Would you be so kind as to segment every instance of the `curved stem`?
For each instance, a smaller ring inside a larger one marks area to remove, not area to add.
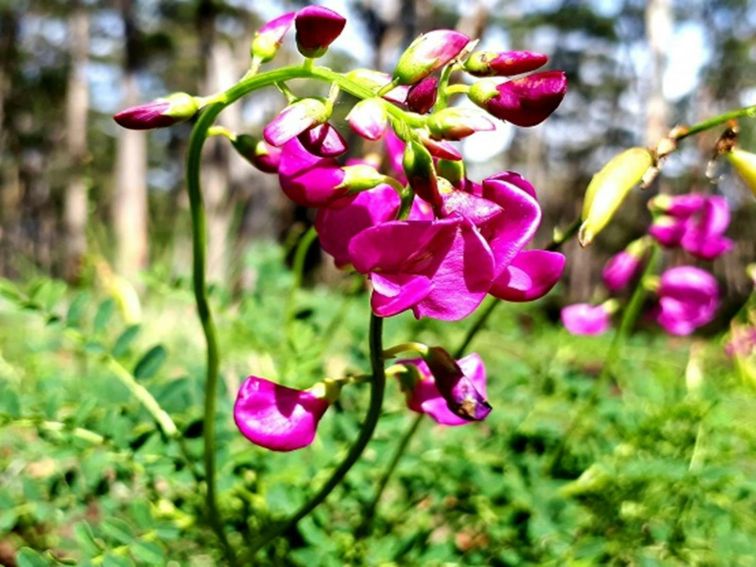
[[[296,513],[286,520],[273,526],[268,532],[263,534],[251,548],[251,557],[273,540],[285,534],[323,502],[340,483],[362,454],[373,434],[380,416],[383,400],[386,380],[382,355],[382,337],[383,319],[371,313],[369,340],[372,375],[369,408],[358,437],[343,460],[320,490],[303,505]]]
[[[730,120],[745,117],[756,117],[756,104],[751,106],[730,111],[705,120],[688,127],[682,127],[676,135],[670,135],[677,141],[684,139],[690,136],[695,135],[719,125],[723,124]]]
[[[565,230],[556,231],[553,239],[545,248],[545,250],[554,251],[558,249],[566,242],[573,238],[577,233],[582,222],[581,218],[577,217]]]
[[[193,263],[193,287],[197,311],[201,322],[206,344],[206,372],[204,409],[203,452],[206,487],[206,501],[209,522],[220,542],[227,561],[232,565],[236,565],[235,554],[227,539],[218,508],[216,489],[216,473],[215,460],[216,446],[215,423],[219,368],[219,355],[217,335],[207,296],[206,273],[207,234],[205,210],[201,193],[200,178],[201,152],[210,127],[217,116],[225,106],[224,102],[216,102],[207,107],[202,113],[194,127],[190,140],[187,160],[186,179],[191,211]]]
[[[301,288],[303,280],[304,266],[307,254],[311,246],[318,236],[314,226],[312,226],[307,229],[298,242],[296,247],[292,265],[293,279],[292,285],[289,291],[285,324],[288,331],[294,318],[296,310],[296,297],[297,291]]]

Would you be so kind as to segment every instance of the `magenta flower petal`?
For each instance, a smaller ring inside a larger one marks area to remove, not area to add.
[[[389,165],[393,175],[402,183],[406,183],[406,179],[403,167],[403,157],[406,145],[392,129],[388,128],[384,136],[383,141],[385,145],[385,149]]]
[[[346,206],[338,209],[330,208],[319,208],[315,221],[315,227],[318,233],[321,248],[333,256],[337,266],[342,267],[352,262],[349,253],[349,244],[354,236],[363,230],[395,218],[400,206],[400,199],[395,190],[385,184],[371,190],[360,192],[354,200]]]
[[[531,250],[520,252],[507,267],[505,271],[494,281],[490,292],[493,296],[507,301],[520,302],[535,300],[547,294],[556,284],[563,274],[565,263],[565,257],[561,253],[543,250]]]
[[[568,332],[574,335],[597,335],[605,333],[611,326],[610,314],[602,304],[596,306],[585,303],[580,303],[564,307],[561,312],[561,320]]]
[[[502,171],[485,179],[488,181],[499,181],[519,189],[525,192],[537,201],[536,191],[533,185],[524,177],[520,174],[514,171]]]
[[[296,41],[300,53],[306,57],[313,58],[323,56],[330,45],[342,32],[346,24],[346,19],[335,11],[321,6],[308,6],[297,12],[295,17]]]
[[[485,107],[490,113],[499,118],[523,127],[533,126],[542,122],[555,111],[563,99],[567,89],[567,82],[566,75],[560,71],[549,71],[529,75],[525,77],[509,81],[497,86],[498,95],[489,99]]]
[[[661,216],[654,220],[653,224],[649,228],[648,233],[661,245],[667,247],[674,247],[679,245],[686,229],[686,225],[685,220],[678,219],[671,216]]]
[[[299,134],[298,138],[305,150],[317,156],[324,157],[336,157],[346,152],[347,148],[345,140],[337,130],[328,123],[324,123],[311,128]]]
[[[620,291],[626,287],[638,274],[642,266],[640,258],[624,250],[611,257],[603,269],[602,276],[605,285],[609,291],[615,293]]]
[[[437,77],[426,77],[416,84],[410,87],[407,93],[406,100],[406,104],[409,110],[417,113],[424,114],[428,112],[434,105],[437,99],[438,81]]]
[[[256,57],[263,63],[267,62],[274,58],[283,41],[284,36],[293,24],[296,12],[289,12],[270,21],[263,25],[256,33],[252,43],[251,52]]]
[[[421,137],[423,145],[430,153],[434,158],[457,161],[462,159],[462,155],[456,147],[448,141],[436,140],[426,136]]]
[[[732,248],[732,240],[722,236],[729,226],[730,220],[730,211],[726,199],[720,196],[707,197],[703,204],[698,217],[692,217],[688,219],[684,235],[681,240],[682,247],[694,256],[707,260],[711,260],[728,251]]]
[[[125,128],[139,130],[167,127],[188,119],[195,115],[199,108],[197,100],[189,94],[183,93],[174,93],[168,96],[140,105],[125,109],[115,114],[113,118],[119,125]]]
[[[412,307],[426,298],[432,289],[432,283],[430,277],[419,275],[397,275],[385,276],[375,273],[370,276],[373,287],[373,293],[371,297],[371,307],[374,313],[381,317],[388,317],[396,315]]]
[[[441,29],[431,31],[416,38],[400,57],[394,72],[394,77],[400,85],[407,85],[416,83],[436,70],[444,66],[461,53],[470,40],[466,35],[452,30],[445,30]]]
[[[678,218],[687,218],[701,210],[706,200],[705,195],[698,193],[687,194],[674,196],[664,195],[659,195],[650,201],[652,209],[660,211],[668,215]]]
[[[328,111],[325,104],[319,100],[309,98],[296,101],[285,108],[270,122],[264,128],[263,135],[266,142],[273,146],[279,147],[308,129],[324,122],[328,117]]]
[[[344,173],[333,158],[321,158],[306,151],[298,140],[294,138],[283,146],[279,166],[279,181],[282,189],[287,196],[298,204],[308,207],[337,206],[345,206],[355,197],[348,195],[348,189],[338,187],[344,179]]]
[[[527,51],[510,51],[498,53],[482,51],[473,53],[465,63],[465,70],[475,76],[511,76],[533,71],[543,66],[548,60],[548,55]]]
[[[659,298],[659,303],[656,309],[656,320],[667,332],[677,335],[687,335],[691,333],[697,328],[713,320],[719,301],[719,288],[715,278],[708,272],[692,266],[680,266],[666,270],[662,275],[657,293]]]
[[[234,407],[234,419],[242,434],[254,444],[276,451],[290,451],[302,448],[312,443],[319,421],[329,406],[328,402],[315,396],[310,392],[289,388],[255,376],[250,376],[243,383],[238,393]]]
[[[386,130],[388,125],[388,118],[382,102],[378,99],[366,99],[357,103],[351,110],[347,116],[346,119],[353,131],[364,138],[371,140],[379,140]]]

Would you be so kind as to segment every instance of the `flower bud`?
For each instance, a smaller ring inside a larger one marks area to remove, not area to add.
[[[492,409],[482,393],[478,391],[472,381],[450,354],[440,347],[431,347],[424,359],[435,381],[436,386],[441,395],[446,401],[449,410],[460,418],[471,421],[481,421],[489,415]]]
[[[358,102],[351,110],[347,116],[346,119],[353,131],[364,138],[371,140],[377,140],[381,138],[387,128],[388,120],[384,106],[384,102],[377,98],[369,98]]]
[[[409,184],[412,189],[418,196],[426,201],[436,209],[440,209],[444,203],[438,189],[438,184],[432,157],[428,150],[422,145],[413,140],[406,146],[403,158],[403,167]]]
[[[491,122],[483,112],[474,108],[449,107],[436,112],[429,116],[427,124],[432,136],[437,139],[454,140],[459,140],[473,134],[478,131],[490,131],[495,129],[495,125]]]
[[[555,111],[564,97],[567,90],[567,82],[566,75],[561,71],[549,71],[533,74],[496,85],[495,83],[485,80],[473,84],[468,94],[469,99],[496,117],[522,127],[534,126],[542,122]]]
[[[602,278],[607,289],[613,293],[619,292],[627,286],[639,272],[642,266],[642,259],[648,246],[648,242],[646,238],[642,238],[633,242],[624,250],[612,256],[604,267],[602,274]]]
[[[272,60],[276,55],[286,33],[290,29],[296,15],[296,12],[289,12],[270,21],[263,25],[256,33],[251,45],[250,52],[251,56],[257,59],[262,63]]]
[[[331,106],[322,100],[315,98],[305,98],[297,101],[284,108],[272,121],[265,126],[263,133],[265,140],[273,146],[278,147],[283,145],[306,130],[312,127],[327,121],[331,113]]]
[[[719,288],[716,280],[710,273],[693,266],[677,266],[667,270],[662,274],[657,291],[659,302],[655,313],[657,322],[670,334],[684,336],[691,334],[695,329],[708,323],[713,320],[719,303]]]
[[[312,154],[322,157],[334,157],[343,154],[347,149],[346,142],[339,132],[327,122],[308,129],[298,135],[298,139],[305,149]]]
[[[438,92],[438,79],[435,77],[426,77],[419,82],[411,86],[407,92],[406,103],[409,110],[422,114],[424,114],[431,110],[436,101]]]
[[[414,84],[451,61],[463,50],[470,40],[466,35],[452,30],[433,30],[416,38],[400,57],[393,75],[395,81],[401,85]]]
[[[247,134],[237,135],[231,142],[234,147],[241,156],[261,171],[267,173],[277,173],[280,160],[281,150],[277,148],[270,146],[263,140],[259,140]]]
[[[756,197],[756,154],[752,153],[736,148],[725,154],[736,171]]]
[[[144,104],[122,110],[113,116],[114,120],[121,126],[129,129],[142,130],[166,127],[190,119],[196,114],[200,107],[196,98],[186,93],[179,92]]]
[[[648,208],[653,212],[661,212],[674,217],[682,219],[688,218],[702,209],[706,200],[705,195],[698,193],[687,194],[674,196],[665,194],[660,194],[648,201]]]
[[[351,71],[346,74],[347,78],[373,91],[377,92],[387,85],[391,82],[391,76],[385,73],[371,69],[360,68]],[[399,85],[381,96],[385,99],[400,105],[405,104],[408,93],[408,87],[405,85]]]
[[[644,148],[631,148],[615,156],[597,173],[593,177],[586,190],[582,215],[583,222],[578,233],[578,238],[582,246],[586,246],[592,242],[595,237],[609,222],[632,188],[639,182],[643,175],[653,164],[653,158],[650,152]]]
[[[465,182],[465,168],[463,160],[453,160],[439,159],[436,164],[436,168],[438,175],[448,180],[454,187],[462,187]]]
[[[373,166],[362,164],[357,165],[346,165],[341,168],[344,173],[344,177],[341,183],[335,189],[347,189],[351,192],[355,193],[371,189],[379,185],[385,181],[386,176],[380,173]]]
[[[296,13],[295,22],[297,47],[302,55],[309,58],[315,58],[323,56],[330,45],[342,32],[346,23],[346,19],[336,12],[321,6],[307,6]]]
[[[545,64],[549,57],[543,54],[526,51],[510,51],[506,52],[476,51],[465,61],[464,67],[467,72],[477,77],[492,76],[511,76],[536,70]]]

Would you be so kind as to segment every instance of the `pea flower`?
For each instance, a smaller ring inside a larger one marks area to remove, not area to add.
[[[189,94],[179,92],[147,103],[122,110],[112,117],[121,126],[129,129],[142,130],[167,127],[189,119],[195,115],[200,107],[197,99]]]
[[[336,161],[332,158],[323,158],[310,153],[305,149],[297,138],[293,138],[282,146],[278,172],[280,185],[283,191],[292,201],[305,207],[342,206],[348,203],[354,197],[349,195],[349,188],[344,186],[345,173]]]
[[[451,361],[441,364],[435,363],[435,375],[424,359],[403,360],[397,363],[412,367],[416,371],[409,384],[406,384],[407,406],[413,411],[426,414],[439,424],[449,426],[457,426],[485,419],[491,413],[491,408],[486,399],[486,371],[482,360],[478,354],[473,353],[457,361],[446,355]]]
[[[562,309],[561,314],[561,320],[568,332],[574,335],[597,335],[602,334],[609,330],[611,323],[611,315],[616,308],[616,304],[612,300],[596,306],[586,303],[580,303],[567,306]]]
[[[242,157],[261,171],[267,173],[277,173],[280,161],[281,149],[268,145],[265,141],[257,139],[247,134],[241,134],[234,137],[231,141],[233,146]]]
[[[265,140],[272,146],[279,147],[314,126],[324,123],[329,117],[331,113],[330,105],[322,100],[314,98],[305,98],[297,101],[284,108],[274,119],[265,126],[263,133]]]
[[[676,335],[689,335],[697,328],[706,324],[713,320],[719,301],[719,289],[716,280],[710,273],[693,266],[678,266],[667,270],[662,274],[657,291],[658,299],[658,304],[655,310],[655,319],[668,333]]]
[[[346,152],[347,148],[345,140],[335,127],[327,122],[308,129],[298,135],[298,140],[307,151],[315,155],[322,157],[335,157],[341,155]]]
[[[393,76],[398,85],[410,85],[418,82],[436,70],[444,66],[461,53],[470,40],[465,34],[451,30],[440,29],[431,31],[421,35],[413,41],[400,57]]]
[[[495,297],[512,302],[525,302],[541,298],[553,288],[562,276],[565,265],[565,258],[563,254],[556,252],[544,250],[526,250],[518,253],[500,276],[494,280],[489,293]]]
[[[511,80],[497,85],[487,80],[480,81],[472,85],[468,96],[474,103],[483,108],[496,117],[522,127],[534,126],[542,122],[555,111],[566,94],[567,86],[566,75],[560,71],[548,71],[533,74],[517,79]]]
[[[289,12],[278,17],[264,24],[256,33],[253,39],[250,51],[252,56],[258,58],[261,64],[273,59],[277,53],[283,41],[284,36],[293,24],[297,12]]]
[[[312,443],[320,420],[330,404],[326,387],[322,384],[307,390],[298,390],[281,385],[260,377],[250,376],[243,383],[237,395],[233,412],[235,422],[242,434],[254,444],[275,451],[290,451],[306,447]]]
[[[624,289],[638,274],[642,267],[642,258],[646,250],[647,244],[645,239],[640,239],[633,242],[625,249],[611,257],[604,267],[602,274],[602,278],[607,289],[611,292],[615,293]]]
[[[346,19],[335,11],[321,6],[307,6],[296,13],[295,21],[296,37],[297,46],[301,54],[309,58],[315,58],[323,56],[330,45],[342,32],[346,24]]]
[[[379,98],[369,98],[360,101],[351,109],[346,119],[353,131],[364,138],[370,140],[377,140],[381,138],[388,126],[388,118],[384,108],[384,104]]]
[[[504,52],[476,51],[471,54],[464,64],[465,71],[475,76],[481,77],[490,76],[511,76],[533,71],[543,66],[548,60],[548,55],[527,51],[510,51]]]

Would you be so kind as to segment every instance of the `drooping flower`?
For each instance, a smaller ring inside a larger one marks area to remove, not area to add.
[[[511,76],[533,71],[543,66],[548,60],[548,55],[527,51],[512,51],[502,52],[478,51],[472,53],[463,66],[467,72],[477,77],[494,76]]]
[[[322,6],[307,6],[296,13],[295,22],[297,47],[302,55],[309,58],[315,58],[323,56],[330,45],[342,32],[346,24],[346,19],[336,12]]]
[[[454,363],[454,372],[446,372],[440,379],[432,373],[427,363],[422,359],[403,360],[397,363],[411,366],[417,370],[417,377],[407,389],[407,406],[413,411],[426,414],[439,424],[449,426],[458,426],[485,419],[491,411],[491,407],[486,400],[486,371],[482,360],[478,354],[472,353]]]
[[[676,335],[687,335],[692,333],[695,329],[708,323],[713,320],[719,301],[719,289],[716,280],[710,273],[693,266],[678,266],[667,270],[662,274],[657,292],[658,296],[658,305],[655,311],[656,320],[668,333]]]
[[[250,51],[252,56],[258,58],[261,64],[273,59],[277,53],[283,41],[284,36],[293,24],[297,12],[289,12],[278,17],[264,24],[256,33],[252,43]]]
[[[293,389],[256,376],[250,376],[243,383],[238,393],[234,407],[234,419],[241,433],[249,440],[257,445],[276,451],[290,451],[302,448],[312,443],[319,422],[329,405],[328,399],[324,396],[317,396],[311,391]]]
[[[278,115],[265,126],[263,133],[265,140],[273,146],[280,147],[303,132],[327,121],[331,113],[331,108],[322,100],[314,98],[305,98],[297,101],[284,108]]]
[[[498,84],[485,80],[473,84],[468,95],[470,99],[496,117],[522,127],[534,126],[542,122],[555,111],[566,94],[567,88],[567,82],[566,75],[560,71],[548,71],[533,74],[517,79]]]
[[[395,69],[393,77],[397,84],[404,85],[414,84],[448,63],[461,53],[470,40],[466,35],[456,31],[440,29],[431,31],[416,38],[402,54]]]
[[[280,185],[285,194],[296,203],[307,207],[340,206],[345,205],[355,197],[349,195],[349,188],[342,185],[346,176],[343,170],[333,158],[323,158],[307,152],[298,139],[294,138],[282,146],[278,171]]]
[[[364,138],[371,140],[379,140],[386,130],[388,125],[388,118],[384,106],[384,102],[377,98],[369,98],[360,101],[351,109],[346,119],[353,131]]]
[[[574,335],[597,335],[602,334],[609,330],[611,323],[611,314],[613,311],[613,304],[608,302],[598,305],[593,305],[585,303],[572,304],[563,308],[561,312],[561,320],[568,332]]]
[[[175,93],[147,103],[122,110],[112,117],[121,126],[125,128],[139,130],[167,127],[191,118],[196,114],[200,107],[197,99],[186,93]]]

